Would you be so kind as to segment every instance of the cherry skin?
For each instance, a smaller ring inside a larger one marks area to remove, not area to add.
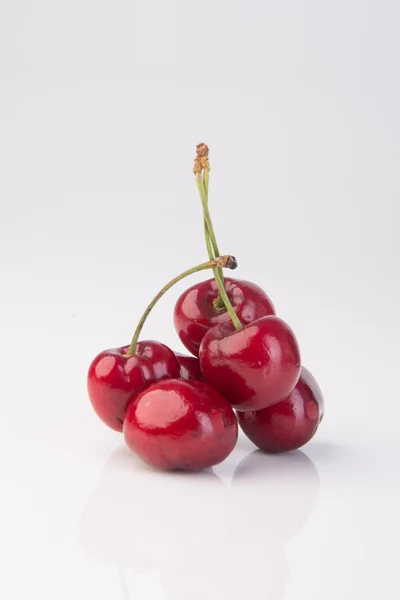
[[[223,461],[233,450],[237,441],[238,429],[236,417],[229,403],[217,392],[207,384],[197,381],[185,381],[180,378],[157,382],[141,393],[134,402],[129,405],[125,419],[123,429],[125,440],[129,448],[145,462],[155,467],[166,470],[178,469],[183,470],[198,470],[208,468]]]
[[[174,352],[180,365],[180,378],[186,380],[198,380],[202,382],[203,378],[200,367],[199,359],[193,356],[186,355],[176,352]]]
[[[300,378],[295,387],[288,397],[276,404],[259,411],[250,411],[237,413],[239,423],[246,436],[260,449],[269,453],[279,453],[298,449],[309,441],[315,434],[323,416],[324,404],[322,393],[316,381],[310,372],[303,367]]]
[[[299,379],[301,369],[299,348],[293,332],[285,322],[276,316],[267,316],[259,319],[237,331],[231,322],[216,326],[204,336],[200,350],[200,364],[204,380],[221,393],[237,411],[258,410],[271,406],[290,394]]]
[[[214,278],[199,283],[187,289],[177,300],[174,311],[174,322],[176,330],[184,346],[195,356],[199,356],[199,350],[202,339],[209,329],[219,324],[230,322],[230,317],[226,310],[216,310],[213,304],[218,295],[218,289]],[[261,317],[275,314],[274,306],[264,291],[254,283],[247,281],[229,278],[224,278],[225,289],[238,317],[243,324],[248,324]]]
[[[174,352],[163,344],[155,341],[142,341],[137,344],[135,355],[127,356],[129,345],[103,351],[93,360],[89,368],[87,382],[89,398],[95,411],[102,421],[111,428],[117,431],[122,431],[123,423],[129,403],[145,388],[157,381],[167,378],[180,377],[180,366]]]

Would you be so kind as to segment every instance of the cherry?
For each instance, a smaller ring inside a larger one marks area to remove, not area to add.
[[[218,295],[218,287],[215,279],[210,279],[192,286],[182,293],[176,303],[174,310],[174,322],[176,330],[184,346],[194,355],[198,356],[201,342],[207,331],[215,325],[230,322],[231,318],[225,307],[221,308],[215,307]],[[257,285],[248,281],[229,278],[224,278],[224,286],[229,299],[238,317],[243,324],[248,324],[261,317],[275,314],[274,306],[264,291]]]
[[[258,410],[274,404],[291,393],[297,382],[300,375],[300,353],[296,339],[292,331],[284,321],[275,316],[265,316],[237,330],[232,323],[224,323],[209,330],[203,339],[200,349],[200,364],[204,380],[221,393],[237,411]]]
[[[134,356],[127,354],[129,346],[110,349],[101,352],[91,363],[88,374],[88,391],[90,400],[95,411],[102,421],[111,428],[117,431],[122,431],[123,422],[129,403],[146,387],[153,383],[162,379],[180,377],[180,365],[173,351],[163,344],[155,341],[142,341],[137,344]]]
[[[237,414],[239,424],[246,435],[257,447],[266,452],[276,453],[294,450],[299,448],[308,442],[314,435],[323,416],[324,404],[322,393],[316,381],[310,372],[303,367],[299,380],[290,395],[276,404],[258,411],[245,411]]]
[[[180,365],[180,378],[186,380],[198,380],[202,381],[203,379],[200,367],[199,359],[193,356],[186,355],[176,352],[174,352]]]
[[[238,429],[235,415],[229,403],[217,392],[207,384],[197,381],[185,381],[181,379],[171,379],[158,382],[142,392],[128,408],[123,427],[124,436],[128,447],[147,463],[161,469],[198,470],[208,468],[222,461],[231,453],[237,441]]]
[[[173,285],[189,275],[206,269],[217,268],[236,268],[237,264],[236,259],[228,254],[203,263],[185,271],[170,281],[159,291],[146,308],[136,328],[130,345],[105,351],[99,354],[91,363],[88,374],[88,393],[93,406],[99,417],[110,427],[118,431],[122,431],[123,422],[128,405],[135,398],[137,394],[150,384],[163,379],[181,377],[181,367],[174,353],[166,346],[154,341],[140,342],[138,340],[146,320],[151,311],[159,300]],[[191,371],[195,370],[192,365]]]

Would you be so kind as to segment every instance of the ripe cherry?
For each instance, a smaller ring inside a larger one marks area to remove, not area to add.
[[[178,469],[185,470],[198,470],[208,468],[223,461],[233,450],[237,441],[238,429],[235,415],[229,403],[217,392],[207,384],[197,381],[185,381],[181,379],[173,379],[158,382],[142,392],[128,408],[123,427],[124,436],[128,447],[147,463],[158,468],[166,470]]]
[[[192,286],[182,293],[176,303],[174,311],[174,322],[176,330],[182,342],[189,351],[196,356],[199,356],[199,350],[202,339],[209,329],[219,324],[231,322],[230,316],[225,308],[220,309],[215,307],[218,294],[218,288],[215,279],[210,279]],[[264,291],[254,283],[247,281],[229,278],[224,278],[224,284],[227,295],[240,321],[244,324],[248,324],[261,317],[275,314],[274,306]]]
[[[93,406],[99,417],[110,427],[118,431],[122,431],[123,422],[128,405],[144,388],[157,381],[167,378],[178,378],[181,374],[181,367],[175,354],[167,346],[153,341],[139,342],[139,337],[148,316],[161,297],[174,285],[182,279],[193,273],[212,268],[235,268],[237,264],[235,258],[229,255],[225,255],[203,263],[185,271],[166,284],[150,302],[141,317],[136,328],[130,345],[104,351],[95,358],[90,366],[88,374],[88,393]]]
[[[186,355],[176,352],[174,352],[180,365],[180,378],[186,380],[198,380],[202,381],[203,379],[200,367],[199,359],[193,356]]]
[[[135,355],[127,356],[129,346],[115,348],[103,351],[93,360],[89,368],[87,381],[89,397],[95,411],[102,421],[111,428],[117,431],[122,431],[123,422],[129,403],[146,387],[153,383],[162,379],[180,377],[180,366],[174,352],[163,344],[155,341],[142,341],[136,345]]]
[[[233,323],[224,323],[213,328],[204,336],[200,350],[200,364],[204,380],[221,393],[237,411],[258,410],[274,404],[289,395],[297,383],[300,373],[300,352],[295,336],[287,324],[276,316],[263,317],[240,329],[235,329]]]
[[[322,393],[316,381],[309,371],[303,367],[300,378],[294,389],[287,398],[274,405],[258,411],[245,411],[237,414],[239,424],[246,435],[257,447],[266,452],[276,453],[294,450],[299,448],[308,442],[314,435],[323,416],[324,404]]]

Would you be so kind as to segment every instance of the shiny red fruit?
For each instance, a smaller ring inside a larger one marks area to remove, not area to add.
[[[95,411],[102,421],[111,428],[117,431],[122,431],[123,422],[129,403],[145,388],[157,381],[167,378],[180,377],[180,366],[174,352],[166,346],[156,341],[142,341],[137,344],[136,353],[132,356],[126,356],[129,346],[110,349],[103,351],[94,359],[89,368],[87,382],[89,397]]]
[[[184,346],[195,356],[199,356],[199,350],[202,339],[209,329],[219,324],[230,322],[230,317],[226,310],[215,310],[213,303],[218,295],[218,289],[214,278],[199,283],[187,289],[177,300],[174,311],[174,322],[176,330]],[[261,317],[275,314],[274,306],[264,291],[254,283],[248,281],[225,278],[225,289],[238,317],[243,324],[248,324]]]
[[[294,388],[300,376],[300,352],[295,336],[287,324],[277,316],[267,316],[259,319],[237,331],[231,322],[214,327],[204,336],[200,350],[200,364],[204,380],[221,393],[237,411],[259,410],[272,405],[289,395]]]
[[[193,356],[185,355],[175,352],[175,354],[180,365],[180,378],[186,380],[195,380],[202,381],[203,377],[201,372],[199,360],[198,358]]]
[[[316,381],[309,371],[303,367],[300,378],[294,389],[288,397],[274,405],[259,411],[250,411],[237,413],[239,423],[246,436],[259,448],[265,452],[276,453],[294,450],[299,448],[308,442],[314,435],[323,416],[324,404],[322,393]]]
[[[233,450],[237,441],[238,429],[236,417],[229,403],[215,390],[203,382],[176,379],[159,382],[142,392],[128,408],[123,428],[125,440],[129,448],[147,463],[158,468],[166,470],[176,469],[187,470],[196,470],[208,468],[223,461]]]

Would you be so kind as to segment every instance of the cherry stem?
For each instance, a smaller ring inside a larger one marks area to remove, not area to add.
[[[205,225],[207,249],[210,257],[211,250],[211,246],[215,247],[218,249],[207,203],[207,199],[201,174],[196,173],[196,180],[200,195],[203,207]],[[217,299],[214,304],[214,308],[218,309],[218,299],[222,300],[222,305],[228,312],[234,325],[237,330],[242,328],[242,325],[232,305],[226,292],[223,279],[218,268],[214,267],[213,270],[214,277],[216,281],[219,293]]]
[[[209,244],[211,244],[214,257],[220,255],[220,253],[217,245],[215,233],[214,232],[214,237],[213,241],[210,237],[205,216],[204,217],[204,222],[205,234],[207,249]],[[205,202],[208,208],[208,200],[209,178],[209,169],[204,169],[203,174],[203,184],[205,195]],[[210,222],[211,220],[210,214],[208,214]]]
[[[202,179],[201,174],[196,174],[196,180],[203,208],[204,218],[204,230],[207,249],[209,258],[219,254],[219,250],[208,206],[208,197],[205,190],[206,186],[208,190],[208,178],[206,184]],[[225,309],[229,312],[227,304],[223,299],[220,286],[218,286],[218,295],[213,303],[215,310],[220,310]],[[214,269],[213,271],[216,281],[220,280],[221,284],[224,289],[224,277],[221,269],[216,270]],[[208,171],[209,170],[204,170],[204,176]]]
[[[208,159],[207,161],[207,166],[203,170],[203,184],[205,195],[205,203],[207,208],[208,214],[208,221],[211,225],[212,231],[212,237],[211,237],[206,218],[204,216],[204,229],[207,249],[210,243],[213,251],[213,256],[215,257],[221,255],[218,247],[215,233],[213,229],[210,213],[208,207],[209,171]],[[225,309],[225,306],[219,292],[217,297],[214,301],[214,309],[219,310]],[[223,283],[224,281],[224,277],[222,269],[219,269],[218,272]]]
[[[140,335],[145,322],[152,309],[164,294],[177,283],[186,277],[197,272],[208,269],[214,269],[217,273],[219,268],[224,268],[235,269],[237,266],[237,262],[234,256],[229,255],[225,255],[200,264],[185,271],[166,284],[158,293],[149,304],[143,314],[136,328],[130,345],[126,354],[127,356],[131,356],[135,354],[138,341]]]

